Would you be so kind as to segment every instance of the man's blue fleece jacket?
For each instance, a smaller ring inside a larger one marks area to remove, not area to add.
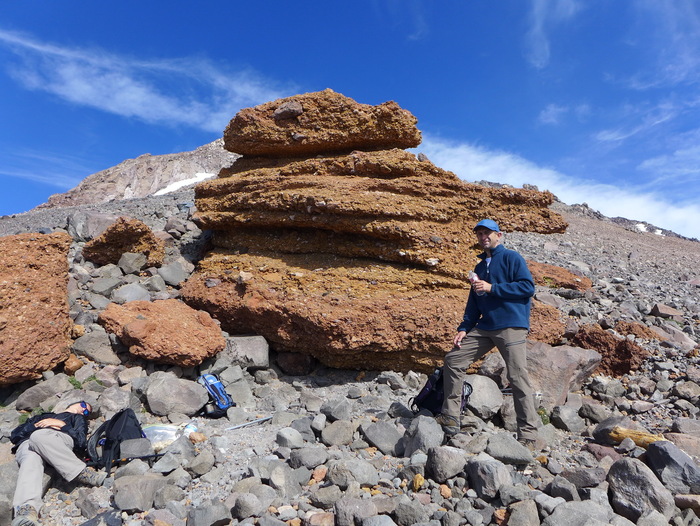
[[[485,253],[479,256],[482,260],[477,264],[475,271],[479,278],[490,283],[493,287],[490,292],[479,297],[472,288],[470,292],[462,322],[457,330],[468,332],[475,327],[484,330],[496,330],[508,328],[530,328],[530,299],[534,294],[535,289],[532,276],[523,257],[515,251],[507,249],[502,245],[497,245],[491,252],[491,263],[487,266]]]

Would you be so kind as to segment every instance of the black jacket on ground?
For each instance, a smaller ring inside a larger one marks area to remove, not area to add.
[[[25,423],[18,426],[12,431],[10,439],[15,449],[19,444],[28,439],[33,432],[38,429],[35,424],[40,421],[49,418],[54,418],[67,423],[59,430],[69,435],[73,439],[74,445],[74,450],[80,451],[86,448],[88,427],[86,419],[83,415],[67,412],[57,413],[59,414],[49,412],[29,418]]]

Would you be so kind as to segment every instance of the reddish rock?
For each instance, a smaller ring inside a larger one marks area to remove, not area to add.
[[[155,235],[147,225],[136,219],[120,217],[98,237],[86,243],[83,249],[83,254],[85,258],[101,265],[112,263],[117,264],[124,253],[141,253],[147,256],[147,266],[158,266],[162,263],[165,256],[165,243]]]
[[[349,98],[327,89],[321,92],[302,94],[269,102],[256,107],[243,109],[230,122],[224,133],[224,147],[231,152],[254,156],[309,156],[323,152],[362,149],[411,148],[421,143],[421,136],[416,127],[417,119],[409,112],[400,108],[395,102],[391,101],[375,106],[360,104]]]
[[[559,310],[553,307],[533,299],[530,318],[531,328],[528,338],[532,340],[547,343],[552,345],[559,344],[562,340],[566,329],[566,325]]]
[[[76,371],[77,371],[85,365],[75,354],[70,354],[70,355],[63,365],[63,369],[64,373],[70,376],[74,375]]]
[[[650,353],[637,344],[626,339],[620,339],[596,325],[582,325],[572,340],[572,344],[588,349],[594,349],[602,355],[602,361],[598,369],[601,374],[618,377],[638,369]]]
[[[171,299],[155,302],[135,301],[120,305],[112,303],[100,314],[98,321],[108,331],[116,334],[123,343],[128,346],[131,354],[151,361],[187,367],[194,366],[224,349],[225,340],[217,323],[205,312],[195,310],[177,300]]]
[[[611,461],[616,461],[624,457],[613,448],[609,446],[598,444],[591,442],[585,444],[582,448],[583,451],[587,451],[594,455],[597,460],[600,461],[606,457],[610,457]]]
[[[532,274],[536,284],[553,288],[562,288],[573,289],[583,291],[590,289],[593,284],[589,278],[575,274],[568,270],[552,265],[540,263],[533,261],[528,261],[528,266]]]
[[[615,325],[615,331],[624,336],[632,334],[637,338],[645,339],[649,340],[654,339],[664,339],[662,336],[648,327],[638,322],[631,322],[620,320]]]
[[[0,238],[0,385],[14,384],[26,380],[40,378],[43,372],[52,369],[68,359],[71,343],[70,334],[72,323],[68,315],[69,307],[67,297],[68,269],[67,256],[72,239],[67,234],[58,233],[49,235],[35,234],[22,234]]]
[[[683,321],[683,313],[677,309],[664,304],[655,304],[652,308],[650,315],[665,318],[669,318],[678,321]]]

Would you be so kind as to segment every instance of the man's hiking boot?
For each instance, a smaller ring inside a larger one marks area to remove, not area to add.
[[[536,454],[542,451],[543,447],[542,441],[538,439],[529,439],[521,438],[517,440],[521,445],[525,446],[531,453]]]
[[[444,432],[448,436],[452,436],[460,432],[460,423],[458,419],[454,417],[444,414],[440,414],[435,417],[435,421],[440,424]]]
[[[31,505],[26,504],[18,507],[15,511],[15,516],[10,526],[40,526],[40,523],[38,521],[38,511]]]
[[[75,481],[82,484],[95,487],[102,485],[108,475],[104,472],[100,472],[96,471],[93,468],[87,467],[80,472],[74,480]]]

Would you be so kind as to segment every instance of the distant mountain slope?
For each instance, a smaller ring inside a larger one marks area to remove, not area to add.
[[[227,166],[240,156],[223,149],[223,139],[218,139],[192,151],[162,155],[145,154],[133,159],[128,159],[115,166],[88,176],[79,185],[65,193],[51,195],[47,203],[38,206],[37,208],[58,208],[88,204],[98,204],[118,200],[151,196],[169,187],[178,187],[175,183],[188,181],[197,182],[208,176],[215,176],[223,166]]]

